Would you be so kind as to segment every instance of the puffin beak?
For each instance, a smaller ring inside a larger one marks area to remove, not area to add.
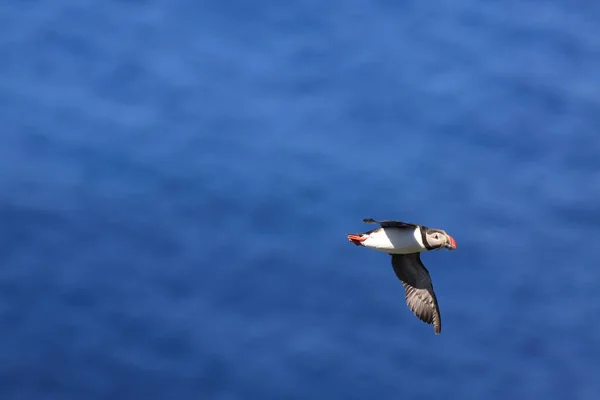
[[[358,246],[362,245],[362,242],[368,238],[365,236],[353,234],[347,234],[349,241],[353,243]]]
[[[445,246],[445,248],[449,249],[450,250],[455,250],[457,247],[456,242],[453,237],[447,234],[446,233],[447,238],[447,242]]]

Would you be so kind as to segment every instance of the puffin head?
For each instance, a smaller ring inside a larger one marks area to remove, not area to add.
[[[453,237],[443,230],[440,229],[426,228],[425,237],[428,246],[432,249],[440,249],[445,248],[449,250],[456,250],[457,246],[456,242]]]

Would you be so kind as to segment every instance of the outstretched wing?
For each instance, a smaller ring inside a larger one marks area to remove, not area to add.
[[[396,254],[392,255],[392,264],[395,274],[401,281],[405,289],[405,300],[410,310],[422,321],[434,325],[434,332],[438,335],[441,331],[441,319],[438,304],[429,273],[421,261],[419,252],[410,254]]]
[[[365,218],[364,217],[363,222],[368,223],[374,223],[379,224],[384,228],[388,227],[407,228],[415,228],[419,225],[416,224],[399,221],[389,220],[378,221],[371,218]]]

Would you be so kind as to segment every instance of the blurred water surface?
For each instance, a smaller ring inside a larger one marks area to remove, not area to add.
[[[439,399],[597,399],[600,388],[600,304],[597,242],[600,238],[600,73],[600,4],[585,1],[509,2],[447,1],[271,1],[62,1],[5,3],[0,16],[0,399],[13,399]],[[442,311],[443,331],[438,337],[406,309],[403,290],[385,255],[351,246],[344,234],[370,228],[360,222],[363,217],[406,220],[446,229],[458,240],[458,251],[424,254]]]

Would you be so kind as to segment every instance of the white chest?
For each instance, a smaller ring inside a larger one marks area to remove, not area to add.
[[[425,251],[426,249],[422,241],[420,230],[420,228],[410,229],[385,228],[372,233],[362,244],[367,247],[390,254],[407,254]]]

